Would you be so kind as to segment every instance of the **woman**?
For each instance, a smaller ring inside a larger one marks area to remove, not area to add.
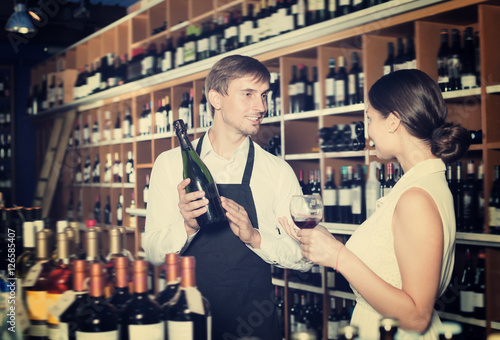
[[[437,339],[440,320],[433,308],[435,301],[445,290],[450,280],[454,263],[455,223],[453,200],[445,178],[445,163],[456,161],[465,153],[470,144],[470,136],[466,128],[446,122],[447,108],[437,84],[424,72],[417,70],[401,70],[382,77],[370,88],[367,112],[368,134],[375,144],[377,157],[386,160],[397,159],[405,173],[388,195],[378,200],[376,212],[356,230],[344,247],[322,226],[307,230],[296,231],[284,217],[279,221],[290,235],[300,242],[303,255],[317,264],[334,268],[348,280],[355,293],[357,302],[351,322],[360,328],[360,337],[364,339],[378,339],[378,325],[382,316],[394,317],[399,320],[403,335],[418,332],[421,339]]]

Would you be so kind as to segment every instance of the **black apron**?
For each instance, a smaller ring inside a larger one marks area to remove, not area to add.
[[[210,301],[212,316],[212,340],[229,340],[252,336],[258,337],[264,340],[275,340],[280,339],[279,321],[277,317],[271,278],[270,266],[251,250],[234,234],[227,221],[217,226],[200,230],[183,255],[196,257],[196,279],[198,290]],[[254,146],[251,140],[243,177],[241,184],[221,184],[217,185],[220,195],[233,200],[246,209],[253,227],[258,228],[257,216],[250,184],[254,161]],[[200,155],[204,136],[199,141],[196,150]]]

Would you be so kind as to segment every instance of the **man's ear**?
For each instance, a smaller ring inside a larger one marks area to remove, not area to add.
[[[211,105],[213,106],[215,110],[219,110],[221,107],[221,95],[216,90],[212,89],[211,89],[208,94],[208,99]]]

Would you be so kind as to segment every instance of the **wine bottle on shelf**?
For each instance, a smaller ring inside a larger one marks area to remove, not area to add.
[[[352,105],[360,103],[363,101],[363,93],[360,91],[362,87],[361,88],[360,79],[361,79],[360,74],[362,71],[359,65],[359,58],[357,52],[352,52],[352,65],[348,75],[348,99],[349,105]]]
[[[463,47],[462,60],[461,78],[460,80],[462,89],[468,89],[477,87],[478,85],[476,81],[477,79],[476,70],[475,55],[474,38],[473,27],[467,27],[464,31],[463,39],[464,39]]]
[[[174,122],[174,127],[180,146],[184,165],[183,172],[183,179],[190,178],[191,181],[186,188],[187,193],[202,190],[206,193],[204,198],[208,199],[207,211],[196,219],[200,227],[205,227],[225,221],[226,221],[226,216],[221,204],[220,197],[216,184],[208,169],[194,149],[187,135],[186,127],[181,119]]]
[[[135,171],[133,157],[133,152],[129,150],[127,153],[128,157],[127,164],[126,162],[125,168],[125,172],[127,177],[126,182],[129,183],[135,183]]]
[[[340,322],[339,327],[340,329],[344,327],[349,325],[350,321],[350,315],[349,311],[347,307],[347,302],[345,298],[343,299],[342,300],[342,307],[340,315]]]
[[[338,339],[339,335],[340,318],[337,312],[336,303],[336,298],[334,297],[330,297],[330,312],[328,316],[328,321],[327,336],[328,340],[333,340]]]
[[[133,135],[133,124],[130,109],[128,108],[126,108],[125,112],[125,116],[123,122],[122,130],[123,134],[123,138],[131,138]]]
[[[467,248],[465,256],[465,262],[464,267],[460,276],[460,312],[462,316],[471,317],[474,315],[474,311],[475,299],[473,286],[474,282],[474,276],[471,252]]]
[[[414,45],[414,41],[412,37],[407,35],[406,40],[405,63],[405,69],[416,69],[416,55]]]
[[[119,199],[117,205],[116,211],[117,219],[117,224],[118,226],[122,226],[123,224],[123,201],[124,199],[122,194],[120,192],[119,197]]]
[[[202,296],[196,288],[195,269],[195,258],[191,256],[186,256],[181,258],[181,284],[179,292],[166,306],[165,311],[167,327],[167,335],[169,340],[174,340],[179,339],[186,340],[188,335],[193,339],[211,339],[212,320],[209,301]]]
[[[113,132],[113,139],[116,140],[120,140],[122,137],[122,131],[120,115],[120,111],[117,111],[116,114],[116,119]]]
[[[112,130],[113,126],[112,123],[110,116],[111,114],[109,110],[105,111],[105,117],[103,127],[103,140],[107,142],[110,142],[112,139]]]
[[[92,172],[92,182],[95,183],[100,183],[100,167],[99,154],[97,153],[96,152],[94,164]]]
[[[387,54],[387,58],[384,63],[383,70],[383,74],[386,75],[394,71],[393,64],[394,66],[394,43],[392,42],[388,42],[387,45],[387,49],[388,53]]]
[[[180,286],[180,277],[181,279],[180,271],[180,258],[179,254],[174,253],[170,253],[165,255],[165,268],[166,280],[167,280],[165,288],[157,294],[155,301],[162,307],[172,299],[178,291]]]
[[[307,92],[306,94],[307,76],[305,73],[305,69],[304,64],[298,64],[298,73],[299,75],[295,83],[295,109],[292,111],[295,113],[302,112],[306,111],[306,100]]]
[[[94,206],[94,218],[96,222],[96,223],[100,223],[101,219],[101,209],[100,196],[98,195],[96,195],[96,200]]]
[[[47,308],[49,309],[56,304],[64,292],[72,289],[72,285],[70,264],[68,244],[67,236],[65,232],[59,232],[57,235],[57,259],[55,263],[55,266],[50,273],[48,279],[50,283],[47,293]],[[59,331],[59,318],[49,312],[47,321],[50,339],[56,338]]]
[[[338,202],[339,222],[342,223],[349,223],[352,221],[351,204],[351,199],[350,182],[348,176],[348,166],[342,166],[341,171],[341,181],[340,185],[338,189],[338,198],[339,198]]]
[[[450,91],[460,90],[462,88],[461,83],[461,71],[462,67],[461,62],[461,58],[462,52],[460,40],[460,31],[457,29],[451,29],[451,47],[448,54],[447,60],[448,64],[449,86]]]
[[[397,45],[397,53],[394,59],[393,67],[393,71],[401,70],[406,68],[405,49],[404,43],[402,37],[398,37],[397,40],[396,47]]]
[[[94,120],[94,122],[92,128],[91,140],[93,144],[95,144],[99,143],[100,139],[99,124],[97,115]]]
[[[83,129],[83,144],[87,145],[90,144],[90,138],[89,121],[89,117],[88,115],[85,119],[85,123]]]
[[[148,199],[149,193],[149,183],[150,179],[149,175],[150,174],[146,175],[146,183],[143,189],[143,197],[144,207],[147,208]]]
[[[303,170],[299,170],[299,184],[304,195],[306,185],[304,182],[304,178],[303,174],[304,174]]]
[[[477,189],[478,217],[475,224],[475,228],[474,232],[483,233],[485,228],[485,210],[484,187],[484,168],[483,161],[481,161],[477,168],[477,177],[475,185]]]
[[[296,85],[297,81],[297,67],[296,65],[292,65],[292,74],[291,72],[292,77],[289,83],[288,82],[289,109],[289,113],[296,113],[297,105],[297,89]]]
[[[123,166],[119,156],[119,152],[115,152],[114,156],[115,160],[113,164],[113,182],[116,183],[120,183],[122,182],[123,172]]]
[[[49,85],[48,94],[48,106],[49,108],[53,108],[56,104],[56,78],[54,74],[52,77],[51,84]]]
[[[111,183],[112,179],[112,169],[113,165],[112,164],[111,153],[107,153],[106,156],[106,161],[104,169],[104,183]]]
[[[289,312],[290,324],[290,331],[292,334],[298,331],[297,327],[298,319],[299,321],[300,309],[300,298],[299,294],[295,292],[293,295],[293,303],[291,307]]]
[[[324,206],[325,222],[334,222],[332,223],[338,222],[338,195],[337,188],[335,184],[334,173],[332,167],[328,165],[327,170],[327,180],[324,187],[323,192],[323,200]]]
[[[341,16],[346,15],[352,12],[352,7],[351,0],[338,0],[337,12],[336,15],[337,17]]]
[[[474,232],[476,229],[476,225],[478,217],[478,204],[479,206],[478,197],[478,191],[476,186],[475,169],[475,165],[473,160],[468,160],[466,172],[467,174],[462,186],[463,200],[463,230],[467,232]]]
[[[325,89],[326,107],[329,108],[334,107],[336,106],[335,93],[336,86],[335,85],[335,80],[336,76],[335,69],[335,59],[330,57],[329,62],[329,72],[326,77],[325,82]]]
[[[343,106],[348,105],[348,77],[345,65],[345,58],[342,56],[338,56],[338,70],[335,77],[335,106]]]
[[[102,263],[90,263],[90,287],[87,302],[82,306],[77,309],[77,315],[82,317],[77,317],[77,324],[76,337],[78,340],[85,339],[118,339],[119,335],[119,330],[118,315],[114,307],[109,304],[105,299],[104,295],[105,279]]]
[[[351,202],[352,224],[359,224],[363,223],[366,218],[365,211],[366,213],[366,201],[365,190],[364,175],[363,170],[361,164],[356,164],[356,168],[353,172],[353,178],[351,182]]]
[[[122,320],[122,328],[125,324],[122,315],[121,315],[130,300],[132,296],[129,291],[129,272],[130,262],[128,258],[124,256],[117,256],[112,259],[114,272],[113,275],[113,293],[107,300],[108,303],[115,307],[116,310]]]
[[[380,183],[377,179],[377,169],[380,169],[381,163],[377,161],[371,161],[369,169],[369,175],[368,179],[366,183],[366,218],[369,218],[375,211],[376,206],[376,202],[380,197],[380,187],[381,187]]]
[[[313,68],[313,78],[312,82],[313,90],[313,100],[312,109],[315,110],[319,110],[321,107],[321,100],[322,96],[321,91],[320,84],[318,76],[318,69],[315,65]]]
[[[442,92],[448,91],[449,87],[448,61],[449,47],[449,34],[447,29],[441,29],[440,33],[441,37],[441,42],[437,57],[438,81],[439,86]]]
[[[462,173],[462,165],[461,161],[456,161],[456,176],[455,181],[456,185],[455,187],[454,204],[456,223],[456,230],[460,232],[464,231],[464,225],[463,221],[464,211],[463,186]]]
[[[83,173],[83,182],[87,184],[89,184],[91,180],[91,169],[90,156],[88,155],[87,154],[86,159],[84,164]]]
[[[144,260],[137,260],[132,264],[133,276],[133,282],[134,292],[125,307],[122,313],[123,322],[121,327],[122,339],[130,339],[128,340],[141,339],[146,333],[151,340],[164,340],[164,327],[163,314],[162,310],[158,304],[148,296],[148,263]]]
[[[386,196],[389,194],[396,183],[394,177],[394,163],[390,162],[388,163],[387,164],[387,175],[384,184],[384,196]]]
[[[36,254],[37,262],[30,270],[23,281],[23,286],[26,296],[26,305],[30,321],[30,325],[28,331],[28,338],[31,339],[43,340],[47,339],[49,334],[47,322],[48,317],[47,304],[47,293],[51,284],[48,279],[52,268],[50,261],[48,245],[49,239],[49,234],[42,230],[36,233]]]
[[[481,249],[479,251],[476,263],[474,282],[473,286],[474,302],[474,317],[477,319],[484,320],[486,316],[485,298],[486,276],[486,269],[485,265],[486,257],[485,251]]]
[[[59,316],[59,337],[56,339],[61,339],[76,340],[76,331],[78,319],[77,309],[83,307],[88,296],[88,290],[85,286],[85,281],[87,277],[87,262],[84,260],[75,260],[72,265],[72,273],[73,299],[71,303]]]

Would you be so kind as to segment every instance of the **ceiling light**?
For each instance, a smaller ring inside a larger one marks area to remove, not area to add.
[[[5,29],[11,32],[17,32],[22,34],[26,34],[35,31],[35,28],[29,16],[26,11],[26,6],[23,4],[15,4],[14,9],[15,12],[11,15],[6,24]]]

